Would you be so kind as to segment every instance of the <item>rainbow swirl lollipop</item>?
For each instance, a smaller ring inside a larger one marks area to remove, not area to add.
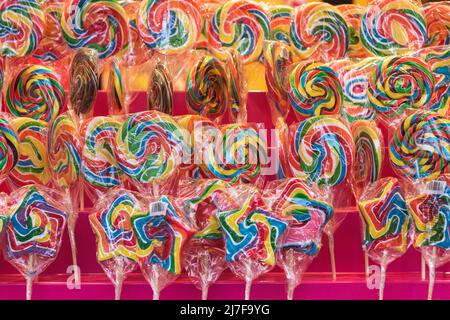
[[[20,142],[17,136],[15,130],[11,126],[7,120],[0,118],[0,181],[2,181],[13,169],[16,165],[19,159],[20,148]]]
[[[389,155],[392,166],[399,176],[405,177],[411,180],[422,179],[431,180],[436,178],[442,174],[450,173],[450,120],[436,113],[425,111],[419,111],[407,117],[397,129],[391,141],[389,148]]]
[[[257,180],[267,163],[267,147],[266,140],[260,134],[256,128],[249,124],[231,124],[223,126],[220,130],[220,134],[212,141],[206,142],[201,168],[207,176],[224,180],[231,183],[242,182],[254,182]]]
[[[290,33],[293,47],[301,59],[313,59],[325,62],[344,57],[348,51],[350,36],[348,27],[344,18],[338,9],[329,4],[316,2],[304,4],[297,8],[293,16]]]
[[[348,57],[357,58],[364,58],[370,55],[370,54],[364,47],[361,41],[360,35],[360,31],[361,21],[363,16],[365,12],[365,8],[363,6],[352,4],[346,4],[344,5],[339,5],[336,7],[341,13],[348,26],[349,34],[349,48],[347,54]]]
[[[69,47],[73,49],[78,49],[84,47],[96,50],[100,59],[108,58],[118,53],[124,48],[128,46],[129,38],[128,17],[123,7],[115,0],[71,0],[66,2],[63,16],[61,20],[61,26],[64,38]]]
[[[405,109],[409,109],[430,108],[429,103],[433,95],[435,80],[432,72],[427,64],[419,58],[413,57],[401,57],[395,56],[380,61],[369,79],[368,94],[368,101],[373,109],[388,120],[402,115]]]
[[[154,110],[162,112],[172,116],[173,106],[173,90],[172,81],[168,71],[166,67],[162,63],[158,63],[155,67],[152,73],[148,90],[148,104],[149,110]]]
[[[19,187],[30,184],[34,184],[47,185],[50,179],[50,173],[47,158],[47,143],[48,125],[45,121],[35,120],[30,118],[20,117],[12,120],[11,125],[17,133],[18,138],[20,141],[20,152],[18,162],[16,166],[11,172],[9,176],[14,185]]]
[[[72,118],[66,114],[62,114],[56,118],[50,127],[48,141],[48,163],[56,186],[63,188],[69,188],[75,184],[79,177],[80,172],[81,160],[80,152],[81,148],[80,138],[75,124]]]
[[[322,63],[310,62],[306,62],[297,65],[293,70],[289,78],[288,89],[288,98],[297,115],[300,120],[314,116],[323,115],[336,115],[340,114],[343,100],[343,94],[341,85],[337,74],[329,67]]]
[[[290,31],[292,18],[292,14],[293,10],[292,7],[283,5],[277,5],[270,8],[269,12],[270,24],[270,40],[280,41],[290,45],[291,42]]]
[[[413,0],[376,0],[371,3],[362,19],[360,33],[362,43],[367,50],[378,56],[386,56],[394,54],[400,54],[420,49],[425,44],[426,38],[426,23],[421,8],[417,2]]]
[[[351,132],[342,122],[335,118],[323,116],[315,116],[300,123],[291,126],[289,136],[289,159],[290,167],[294,176],[304,179],[310,184],[314,184],[332,186],[337,186],[347,178],[354,159],[354,144]]]
[[[117,133],[121,125],[119,121],[109,117],[96,117],[85,121],[81,127],[83,145],[82,152],[81,172],[86,182],[94,188],[102,190],[120,185],[122,172],[115,159],[114,152],[114,146]]]
[[[10,0],[0,2],[0,49],[1,55],[9,57],[23,57],[33,52],[37,47],[43,36],[44,24],[44,14],[39,3],[35,0]]]
[[[50,122],[54,120],[61,110],[65,107],[66,101],[65,91],[61,83],[60,77],[51,69],[44,66],[36,65],[30,65],[22,69],[14,75],[7,87],[6,92],[6,103],[9,110],[14,116],[23,116],[45,121]]]
[[[229,85],[228,76],[225,65],[219,60],[211,56],[205,56],[198,61],[188,74],[186,94],[186,99],[189,111],[206,117],[213,120],[224,115],[229,106]]]
[[[137,25],[138,30],[143,41],[149,48],[156,49],[164,53],[170,54],[179,53],[191,49],[201,33],[201,26],[202,18],[196,1],[192,0],[143,0],[138,14]]]
[[[217,9],[211,21],[208,25],[208,39],[212,50],[218,55],[223,54],[223,48],[232,48],[238,51],[242,57],[244,64],[257,61],[261,56],[263,52],[263,41],[270,38],[270,21],[264,8],[261,4],[245,0],[234,0],[226,2]]]
[[[107,91],[109,106],[110,114],[121,114],[125,112],[124,91],[123,84],[123,71],[118,60],[114,59],[109,62],[108,67],[109,72],[108,77]]]
[[[427,46],[450,45],[450,3],[446,1],[445,2],[431,3],[425,4],[424,9],[424,16],[426,21],[427,29]]]

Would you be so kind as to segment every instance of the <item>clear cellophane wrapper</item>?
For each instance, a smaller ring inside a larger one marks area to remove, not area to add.
[[[288,299],[292,300],[294,290],[300,283],[305,272],[314,258],[316,257],[320,250],[322,243],[322,236],[326,223],[332,218],[333,212],[333,208],[328,195],[318,188],[309,186],[300,179],[296,178],[289,178],[291,179],[272,181],[265,189],[263,196],[272,213],[290,220],[291,222],[280,242],[277,247],[277,263],[285,272],[287,283]]]
[[[4,154],[2,156],[2,166],[0,169],[0,183],[4,181],[8,178],[11,173],[16,167],[19,160],[20,150],[20,141],[14,126],[11,125],[12,116],[7,113],[0,113],[0,145],[2,150],[4,150]]]
[[[446,45],[450,45],[450,32],[448,26],[450,23],[450,1],[438,1],[436,2],[429,2],[424,4],[423,11],[427,26],[427,47]]]

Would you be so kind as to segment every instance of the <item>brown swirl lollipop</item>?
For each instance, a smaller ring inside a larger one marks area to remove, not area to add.
[[[158,63],[155,67],[151,75],[148,91],[148,106],[149,110],[156,110],[167,114],[172,115],[173,101],[173,92],[171,80],[168,71],[162,63]]]

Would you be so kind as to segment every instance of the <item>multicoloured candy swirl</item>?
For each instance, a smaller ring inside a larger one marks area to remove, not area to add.
[[[205,56],[198,61],[188,74],[186,94],[186,100],[190,111],[209,118],[213,120],[224,115],[229,106],[229,85],[228,76],[225,65],[219,60],[211,56]]]
[[[149,110],[154,110],[162,112],[172,116],[173,106],[173,92],[172,81],[168,71],[166,67],[162,63],[158,63],[155,67],[152,73],[150,80],[148,91],[148,104]]]
[[[208,39],[213,51],[219,55],[223,52],[223,48],[232,48],[238,51],[242,57],[244,64],[257,61],[261,56],[263,52],[263,41],[270,38],[270,23],[269,18],[264,8],[261,4],[246,0],[232,0],[226,2],[217,9],[211,21],[208,25]]]
[[[435,79],[429,65],[419,58],[405,56],[403,57],[395,56],[380,61],[369,79],[368,94],[368,99],[370,104],[379,114],[388,119],[395,118],[402,115],[405,109],[428,109],[430,101],[434,92]]]
[[[297,8],[293,16],[290,33],[291,35],[293,47],[301,59],[313,59],[325,62],[344,57],[348,51],[350,38],[348,26],[344,18],[338,9],[329,4],[316,2],[317,3],[306,3]]]
[[[48,153],[48,163],[56,186],[63,188],[69,188],[75,184],[78,179],[80,173],[81,159],[81,146],[79,134],[73,119],[68,114],[62,114],[56,118],[54,122],[51,124],[49,132]]]
[[[270,8],[269,14],[270,22],[270,40],[278,41],[283,42],[287,44],[291,44],[290,30],[292,18],[292,14],[293,10],[292,7],[283,5],[277,5]]]
[[[9,0],[0,2],[0,49],[1,55],[9,57],[23,57],[33,52],[37,47],[43,36],[44,26],[44,14],[37,0]]]
[[[48,125],[45,121],[35,120],[30,118],[20,117],[12,120],[11,125],[17,133],[18,138],[20,141],[20,151],[19,160],[16,166],[11,172],[9,176],[14,185],[19,187],[30,184],[34,184],[47,185],[51,177],[47,159],[48,155],[47,146]]]
[[[0,118],[0,181],[4,179],[16,165],[19,159],[20,146],[20,142],[15,131],[11,126],[7,120]]]
[[[251,259],[268,266],[275,266],[275,254],[276,246],[279,239],[285,231],[288,225],[287,220],[273,214],[268,210],[260,194],[256,191],[249,194],[240,208],[229,211],[223,211],[218,213],[218,218],[225,236],[226,260],[230,262],[236,262],[242,259]]]
[[[290,76],[288,86],[288,94],[289,100],[297,115],[300,120],[314,116],[323,115],[336,115],[340,114],[343,100],[343,94],[341,85],[337,74],[329,67],[324,64],[315,62],[299,63],[293,70]]]
[[[291,126],[289,131],[289,161],[293,176],[304,179],[308,182],[306,183],[331,186],[337,186],[347,178],[354,159],[354,144],[351,132],[342,122],[335,118],[323,116],[316,116],[299,123]]]
[[[61,22],[62,32],[67,44],[73,49],[78,49],[82,47],[90,48],[97,51],[100,59],[108,58],[118,53],[124,48],[128,46],[129,38],[128,17],[123,7],[115,0],[69,0],[66,4]]]
[[[404,53],[422,48],[426,40],[426,24],[420,5],[414,0],[376,0],[371,3],[362,19],[360,34],[362,43],[367,50],[378,56],[384,56]]]
[[[87,183],[95,188],[111,188],[120,185],[122,172],[118,165],[114,155],[114,146],[117,133],[121,125],[119,121],[109,117],[95,117],[85,121],[81,127],[81,131],[83,144],[82,151],[82,175]]]
[[[358,58],[364,58],[370,55],[370,54],[364,47],[361,41],[360,35],[360,31],[361,21],[363,16],[365,12],[365,8],[363,6],[352,4],[347,4],[343,5],[339,5],[336,7],[341,13],[344,19],[347,23],[349,32],[349,49],[347,53],[347,57]]]
[[[49,195],[43,193],[37,186],[26,186],[16,191],[17,201],[14,205],[10,207],[10,223],[6,231],[6,254],[9,259],[16,259],[25,255],[34,254],[49,258],[55,258],[61,243],[63,234],[67,220],[68,214],[54,205],[54,201],[49,200]]]
[[[25,67],[16,73],[12,78],[6,89],[6,103],[10,112],[16,116],[23,116],[45,121],[50,122],[54,120],[61,110],[65,107],[66,101],[65,91],[61,83],[61,79],[52,69],[39,65],[31,65]]]
[[[137,27],[144,43],[150,48],[155,49],[170,54],[179,53],[192,48],[201,33],[201,28],[202,18],[196,0],[143,0],[139,12],[137,22]]]
[[[125,113],[124,90],[124,84],[123,77],[124,73],[118,60],[113,58],[108,65],[108,72],[109,70],[108,79],[107,91],[110,114],[120,114]]]
[[[389,155],[391,163],[395,171],[401,176],[414,180],[423,178],[429,180],[437,178],[441,174],[450,173],[450,119],[443,117],[436,113],[424,111],[418,111],[405,119],[395,132],[389,147]]]
[[[427,29],[427,46],[432,47],[430,46],[449,45],[450,43],[450,4],[447,0],[442,2],[432,3],[426,3],[424,7],[424,16],[426,21]]]

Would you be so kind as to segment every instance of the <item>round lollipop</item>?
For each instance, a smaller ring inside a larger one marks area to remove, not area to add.
[[[64,38],[69,47],[73,49],[78,49],[83,47],[92,49],[98,52],[99,59],[103,59],[115,55],[128,45],[129,39],[128,18],[124,8],[115,0],[70,0],[66,2],[63,16],[61,20],[61,25]]]
[[[43,36],[44,26],[44,13],[40,5],[37,0],[9,0],[0,2],[0,51],[1,55],[9,57],[23,57],[33,52],[37,47]]]
[[[55,260],[62,242],[62,238],[68,215],[66,211],[62,208],[60,201],[49,194],[46,190],[34,185],[29,185],[23,187],[16,191],[9,207],[10,221],[6,231],[6,238],[4,254],[6,260],[12,264],[26,279],[26,294],[27,300],[31,300],[32,290],[32,284],[35,278],[41,273]]]
[[[364,224],[363,243],[363,247],[371,259],[375,261],[381,265],[381,278],[379,290],[379,299],[383,300],[386,270],[388,264],[405,253],[409,245],[408,235],[408,231],[410,223],[410,217],[407,210],[405,200],[400,189],[399,182],[394,177],[380,179],[366,188],[358,201],[358,207]]]
[[[426,3],[424,6],[424,15],[427,27],[427,46],[450,45],[450,3],[447,1],[443,2],[431,3]]]
[[[66,101],[66,97],[64,89],[59,76],[55,71],[47,67],[39,65],[30,65],[16,71],[6,89],[6,104],[9,110],[14,116],[23,117],[29,117],[37,120],[41,120],[49,122],[53,121],[59,113],[65,107]]]
[[[324,115],[339,115],[341,112],[341,107],[343,100],[343,94],[341,85],[337,74],[329,67],[321,63],[311,62],[305,62],[297,65],[292,71],[289,78],[288,86],[288,98],[299,120],[302,120],[313,116]]]
[[[374,0],[368,7],[365,14],[362,19],[360,33],[362,43],[367,50],[372,53],[379,56],[386,56],[394,54],[402,54],[422,48],[426,40],[426,23],[419,3],[414,0]]]
[[[106,195],[97,206],[97,210],[89,216],[91,227],[97,238],[97,259],[104,271],[115,287],[115,299],[120,301],[121,290],[123,282],[129,273],[133,272],[137,266],[136,245],[137,241],[131,226],[131,218],[142,213],[138,200],[131,194],[124,190],[119,190]]]
[[[288,226],[287,220],[273,214],[266,206],[259,192],[255,190],[249,190],[245,195],[241,208],[218,212],[218,218],[225,237],[226,260],[233,273],[238,277],[245,280],[246,284],[245,293],[245,299],[249,300],[252,281],[275,266],[276,262],[275,252],[277,243]]]
[[[20,142],[18,137],[15,131],[7,120],[3,118],[0,118],[0,182],[2,182],[14,168],[18,162],[19,158],[20,150]]]
[[[141,270],[145,278],[149,283],[153,291],[153,299],[158,301],[160,292],[181,273],[182,269],[181,258],[181,253],[185,245],[194,232],[189,218],[185,216],[183,212],[174,202],[170,197],[163,196],[150,203],[149,209],[147,212],[131,217],[132,228],[135,234],[137,242],[137,253]]]
[[[108,79],[107,88],[108,104],[109,114],[113,115],[122,114],[128,114],[127,106],[125,105],[124,82],[124,71],[117,59],[112,59],[108,65]]]
[[[148,106],[149,110],[154,110],[162,112],[172,116],[173,104],[173,91],[172,82],[171,78],[167,69],[163,63],[158,63],[155,67],[152,72],[148,89]]]
[[[327,62],[344,57],[349,49],[349,43],[350,37],[348,25],[338,9],[330,4],[317,2],[313,3],[307,3],[298,7],[293,15],[290,34],[292,39],[292,44],[295,51],[301,59],[312,59]]]
[[[270,24],[270,40],[282,42],[289,44],[291,43],[290,30],[292,18],[292,14],[293,10],[292,7],[284,5],[277,5],[270,8],[269,12]]]

